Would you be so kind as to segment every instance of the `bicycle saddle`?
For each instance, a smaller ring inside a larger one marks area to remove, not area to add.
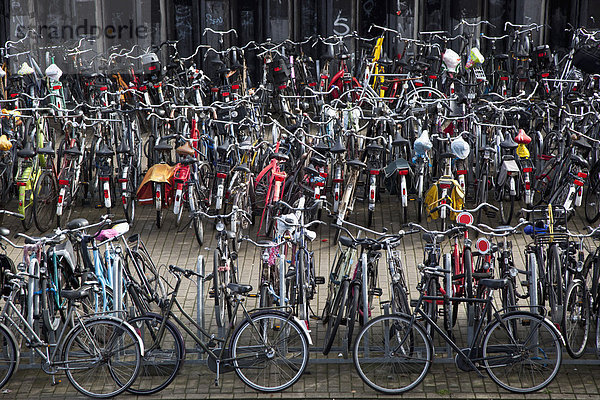
[[[509,57],[509,55],[505,53],[500,53],[502,54],[495,55],[494,58],[498,60],[507,60]]]
[[[234,167],[232,171],[238,171],[242,172],[249,173],[251,172],[247,165],[245,164],[241,164]]]
[[[228,283],[227,287],[232,293],[237,294],[244,294],[249,292],[253,289],[251,285],[247,285],[234,283]]]
[[[434,238],[435,240],[435,242],[439,244],[440,243],[444,240],[444,235],[438,234],[439,235],[435,235],[430,233],[423,233],[422,238],[425,242],[430,244],[434,243]]]
[[[55,153],[55,152],[51,141],[42,148],[38,150],[39,155],[40,154],[47,155],[54,155]]]
[[[582,167],[586,169],[589,169],[589,165],[587,161],[580,156],[576,154],[571,154],[570,159],[571,157],[571,162]]]
[[[523,129],[519,129],[518,132],[517,136],[514,139],[515,142],[519,144],[524,144],[526,145],[530,143],[532,139],[531,138],[531,137],[527,135]]]
[[[127,141],[121,141],[121,142],[118,147],[117,146],[116,152],[120,154],[129,153],[131,153],[131,150],[129,146],[126,142]]]
[[[343,144],[341,140],[341,138],[338,138],[331,149],[329,151],[333,154],[341,154],[345,153],[346,149]]]
[[[273,157],[276,159],[280,161],[287,161],[289,160],[289,156],[283,153],[279,152],[278,152],[273,155]]]
[[[193,156],[195,153],[194,149],[191,146],[187,141],[185,144],[176,148],[176,153],[179,155],[184,155]]]
[[[365,163],[357,159],[355,159],[353,160],[347,161],[346,164],[347,166],[359,169],[363,169],[367,167]]]
[[[478,284],[492,289],[500,289],[505,287],[508,283],[508,279],[480,279]]]
[[[355,244],[351,238],[346,236],[340,236],[339,239],[339,243],[344,246],[347,247],[355,248]]]
[[[36,153],[29,143],[28,142],[24,149],[22,149],[17,151],[17,156],[21,158],[29,158],[33,157]]]
[[[381,151],[384,149],[383,146],[380,145],[376,143],[371,143],[367,145],[366,148],[367,151]]]
[[[306,167],[304,167],[304,172],[309,175],[314,176],[319,176],[319,171],[318,171],[313,167],[315,166],[310,165]]]
[[[66,224],[66,228],[69,229],[76,229],[84,227],[89,225],[89,223],[87,219],[83,218],[77,218],[70,221]]]
[[[10,235],[10,231],[9,229],[4,227],[0,227],[0,234],[1,236],[5,236],[6,237]]]
[[[180,163],[184,165],[190,165],[195,163],[199,161],[195,158],[190,156],[185,156],[184,158],[180,160]]]
[[[61,296],[69,300],[75,300],[83,298],[87,296],[89,291],[90,287],[85,287],[81,289],[71,290],[61,290]]]
[[[401,146],[408,145],[409,141],[403,137],[402,136],[400,133],[401,132],[397,132],[392,142],[392,145],[395,146]]]
[[[592,149],[592,146],[591,146],[586,138],[582,136],[578,139],[574,141],[573,140],[573,145],[585,151],[588,151]]]
[[[500,147],[503,149],[510,150],[514,150],[518,145],[512,138],[510,135],[506,135],[505,139],[500,143]]]
[[[327,160],[324,158],[314,154],[313,155],[310,160],[310,161],[316,165],[324,167],[328,166],[327,165]]]
[[[102,157],[110,157],[114,155],[114,151],[107,146],[108,145],[104,145],[100,147],[101,148],[97,151],[96,155]]]
[[[64,153],[70,155],[75,156],[79,156],[84,153],[82,153],[82,152],[77,145],[76,143],[74,146],[65,150]],[[98,153],[98,155],[102,155],[100,154]]]
[[[157,151],[168,151],[172,150],[172,146],[166,141],[167,140],[161,139],[158,145],[157,145],[153,148]]]
[[[329,146],[326,144],[321,140],[319,140],[315,146],[312,147],[318,152],[318,153],[322,155],[329,151]]]

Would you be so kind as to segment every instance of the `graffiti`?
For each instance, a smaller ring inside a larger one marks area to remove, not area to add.
[[[344,17],[341,16],[342,12],[343,11],[339,10],[336,18],[333,24],[333,30],[334,34],[342,36],[347,34],[350,33],[350,28],[348,24],[348,18]]]
[[[218,16],[214,17],[210,14],[206,14],[206,19],[207,25],[220,26],[224,24],[224,20],[222,16]]]
[[[375,1],[373,0],[368,0],[363,3],[363,8],[366,17],[370,17],[375,7]]]

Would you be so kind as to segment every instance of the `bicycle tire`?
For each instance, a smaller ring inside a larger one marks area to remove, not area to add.
[[[246,319],[238,326],[232,338],[231,345],[231,354],[236,374],[247,385],[256,390],[264,392],[277,392],[287,389],[299,380],[307,367],[309,356],[308,340],[302,327],[289,315],[268,311],[266,312],[258,312],[250,316],[250,320]]]
[[[513,217],[514,211],[515,195],[508,193],[508,198],[505,202],[505,192],[506,188],[503,187],[500,192],[499,205],[499,213],[502,225],[509,225]]]
[[[24,218],[20,219],[22,226],[25,231],[29,230],[32,226],[34,222],[33,215],[33,193],[31,189],[27,190],[27,186],[19,186],[19,201],[23,203],[23,212]]]
[[[596,222],[600,217],[600,184],[596,184],[587,188],[585,199],[584,206],[586,221],[591,224]]]
[[[54,283],[48,286],[48,277],[44,277],[40,279],[41,299],[42,310],[41,311],[45,328],[48,333],[53,332],[57,332],[62,321],[61,308],[57,298],[59,292],[63,286],[55,287]]]
[[[392,283],[392,294],[391,309],[394,314],[402,313],[410,315],[411,311],[406,290],[399,281]]]
[[[590,303],[589,294],[582,280],[575,280],[570,283],[566,292],[565,303],[563,310],[563,320],[562,324],[563,330],[563,334],[567,351],[572,358],[579,358],[584,354],[589,336],[590,326]]]
[[[327,325],[324,342],[324,346],[322,351],[324,355],[328,355],[335,340],[338,330],[346,311],[346,306],[348,301],[348,297],[350,281],[346,279],[342,282],[333,302]]]
[[[159,339],[156,334],[162,323],[164,317],[154,314],[143,315],[128,320],[129,324],[134,327],[138,335],[143,341],[145,350],[140,371],[136,379],[126,391],[139,395],[148,395],[157,393],[169,386],[176,377],[185,360],[185,342],[179,330],[171,321],[167,320],[163,336]]]
[[[398,394],[409,391],[418,385],[426,376],[432,362],[432,345],[425,331],[417,322],[411,323],[411,317],[403,315],[383,315],[369,321],[358,334],[353,347],[353,362],[358,374],[365,383],[376,391],[388,394]]]
[[[50,229],[55,221],[56,217],[58,194],[58,187],[57,182],[53,174],[49,171],[43,171],[36,183],[33,195],[33,214],[35,225],[40,232],[45,232]]]
[[[20,362],[20,352],[17,346],[17,341],[11,330],[2,323],[0,323],[0,372],[0,388],[4,387],[17,369]]]
[[[546,280],[548,303],[549,303],[551,319],[555,322],[560,323],[563,315],[562,308],[563,303],[562,272],[561,262],[559,253],[558,244],[553,244],[549,250],[550,256],[548,260],[547,280]]]
[[[87,396],[95,398],[108,398],[116,396],[125,391],[136,379],[140,370],[143,350],[143,344],[134,329],[126,322],[110,318],[95,318],[81,323],[74,327],[68,334],[63,350],[63,357],[65,370],[67,377],[76,390]],[[95,361],[90,361],[90,349],[96,349]],[[115,367],[123,367],[121,371],[117,372]],[[111,358],[116,355],[116,359],[111,362]],[[118,346],[114,345],[118,342]]]
[[[229,301],[227,301],[227,286],[230,280],[227,271],[219,271],[220,262],[219,251],[215,249],[214,254],[213,277],[213,287],[215,303],[215,318],[218,327],[225,327],[232,317],[232,310]]]
[[[349,308],[347,314],[347,323],[345,337],[347,344],[347,348],[343,348],[342,351],[345,357],[347,357],[349,351],[353,350],[354,331],[356,323],[361,295],[360,284],[354,283],[351,288],[348,306]]]
[[[486,329],[482,343],[483,365],[491,379],[500,386],[509,391],[519,393],[531,393],[539,390],[551,383],[559,371],[562,360],[560,333],[542,317],[533,313],[513,312],[502,315],[499,320],[493,321]],[[542,378],[540,383],[536,378],[546,374],[548,372],[547,376]],[[508,326],[516,326],[516,330],[508,330]],[[523,339],[536,342],[527,343]]]
[[[199,246],[202,246],[204,242],[204,226],[203,221],[200,215],[192,215],[192,224],[194,228],[194,232],[196,240]],[[192,213],[201,209],[199,193],[195,183],[193,183],[188,195],[189,207]]]

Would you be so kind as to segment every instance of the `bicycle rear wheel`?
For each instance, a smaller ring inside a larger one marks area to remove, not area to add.
[[[350,282],[348,280],[344,280],[341,285],[332,305],[328,321],[325,337],[323,352],[324,356],[328,354],[336,337],[337,332],[344,316],[348,299],[348,294]]]
[[[264,312],[255,314],[241,323],[234,334],[231,344],[231,354],[236,373],[243,382],[253,389],[265,392],[275,392],[287,389],[300,379],[308,363],[309,353],[307,337],[301,327],[296,323],[292,317],[282,313]]]
[[[566,293],[564,310],[563,311],[563,331],[567,351],[572,358],[580,358],[583,354],[585,350],[589,334],[590,326],[590,304],[589,293],[586,289],[582,281],[576,280],[570,283]]]
[[[100,318],[86,321],[76,326],[69,334],[65,342],[63,353],[64,364],[67,377],[71,383],[78,391],[87,396],[97,398],[108,398],[116,396],[126,390],[136,379],[140,370],[142,355],[142,343],[136,332],[127,324],[121,321],[105,318]]]
[[[37,181],[33,195],[33,213],[35,225],[39,231],[44,232],[51,228],[56,219],[56,209],[58,197],[58,187],[57,182],[52,173],[48,171],[44,171]]]
[[[483,340],[482,348],[484,365],[490,377],[501,387],[512,392],[523,393],[535,392],[550,384],[559,371],[562,360],[561,345],[558,332],[546,320],[537,315],[530,313],[515,312],[506,314],[486,328],[486,334]]]
[[[162,336],[158,337],[163,318],[158,315],[147,315],[134,318],[128,321],[134,328],[144,343],[145,352],[142,361],[142,365],[138,376],[135,381],[126,391],[140,395],[154,394],[166,388],[175,378],[185,359],[185,344],[180,332],[172,322],[167,321]]]
[[[432,360],[432,346],[426,333],[422,327],[416,323],[412,324],[409,317],[398,315],[384,315],[371,320],[365,326],[359,333],[354,344],[353,361],[357,371],[362,380],[372,388],[380,392],[388,394],[398,394],[411,390],[424,379],[430,367]]]

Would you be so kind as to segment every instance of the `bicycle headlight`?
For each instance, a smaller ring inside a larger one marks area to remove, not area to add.
[[[512,277],[516,277],[518,273],[517,269],[515,268],[511,268],[509,272],[511,276]]]
[[[225,224],[223,222],[219,221],[218,223],[217,221],[216,228],[217,232],[221,232],[225,230]]]

